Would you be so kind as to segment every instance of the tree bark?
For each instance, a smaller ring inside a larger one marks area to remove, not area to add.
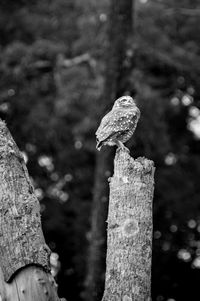
[[[110,194],[108,220],[108,233],[106,269],[106,281],[103,301],[146,301],[151,300],[151,265],[152,243],[152,204],[154,185],[154,166],[153,162],[144,158],[139,158],[135,160],[131,158],[127,151],[119,150],[116,154],[114,165],[114,175],[110,181]]]
[[[5,124],[0,119],[0,213],[0,269],[0,293],[2,300],[24,300],[29,301],[36,300],[40,301],[47,300],[59,300],[57,296],[55,283],[50,273],[49,257],[51,252],[45,242],[41,226],[39,203],[34,193],[33,187],[30,181],[25,163],[23,157]],[[6,282],[10,282],[8,285]]]
[[[106,148],[96,155],[95,179],[94,184],[94,191],[92,208],[91,229],[91,235],[88,259],[88,270],[85,285],[84,299],[88,301],[98,301],[102,298],[104,287],[105,271],[106,249],[106,221],[108,209],[108,195],[109,193],[107,179],[112,173],[113,167],[113,149]],[[108,109],[110,109],[113,103],[117,97],[130,90],[129,83],[129,70],[127,52],[129,46],[130,38],[132,38],[132,24],[133,0],[111,0],[109,9],[108,28],[107,42],[108,46],[106,52],[106,59],[105,82],[104,91],[99,109],[99,118],[102,118]]]

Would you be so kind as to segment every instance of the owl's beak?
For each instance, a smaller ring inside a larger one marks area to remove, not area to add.
[[[132,105],[132,102],[128,101],[126,102],[124,102],[125,107],[126,106],[128,106]]]

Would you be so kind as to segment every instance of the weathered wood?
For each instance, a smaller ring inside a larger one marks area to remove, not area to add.
[[[50,265],[49,260],[50,250],[45,242],[41,226],[39,203],[34,192],[23,157],[4,122],[0,120],[0,300],[9,301],[58,301],[58,299],[55,281],[50,273]]]
[[[103,301],[146,301],[150,300],[151,286],[151,264],[152,242],[152,203],[154,184],[154,166],[153,162],[144,158],[139,158],[135,160],[124,150],[119,150],[116,154],[114,165],[114,174],[110,181],[110,197],[108,219],[108,239],[106,267],[106,280]]]
[[[2,278],[3,274],[1,274],[0,279],[1,286],[0,289],[1,300],[4,301],[60,301],[57,295],[57,286],[53,277],[51,274],[47,273],[42,269],[38,267],[34,266],[28,266],[17,273],[16,275],[10,283],[5,283]]]
[[[5,281],[9,281],[13,274],[19,269],[29,264],[34,263],[40,265],[49,271],[50,267],[49,260],[50,251],[48,247],[45,243],[41,227],[39,203],[34,193],[32,185],[29,179],[27,169],[23,157],[4,122],[0,121],[0,266],[1,266]]]

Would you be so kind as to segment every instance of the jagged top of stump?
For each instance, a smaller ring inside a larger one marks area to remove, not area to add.
[[[120,178],[124,176],[127,177],[131,176],[132,178],[133,172],[135,176],[143,176],[150,175],[154,174],[155,169],[154,162],[144,157],[139,157],[135,159],[131,157],[127,150],[126,150],[121,149],[116,151],[116,153],[114,161],[114,177],[118,177]]]

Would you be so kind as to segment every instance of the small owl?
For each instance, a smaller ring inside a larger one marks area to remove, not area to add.
[[[103,117],[99,127],[96,132],[97,144],[96,149],[100,150],[103,145],[107,145],[111,146],[116,145],[122,149],[126,149],[123,143],[124,143],[130,139],[136,129],[137,123],[140,117],[140,111],[136,105],[135,101],[129,96],[123,96],[116,100],[111,111]]]

